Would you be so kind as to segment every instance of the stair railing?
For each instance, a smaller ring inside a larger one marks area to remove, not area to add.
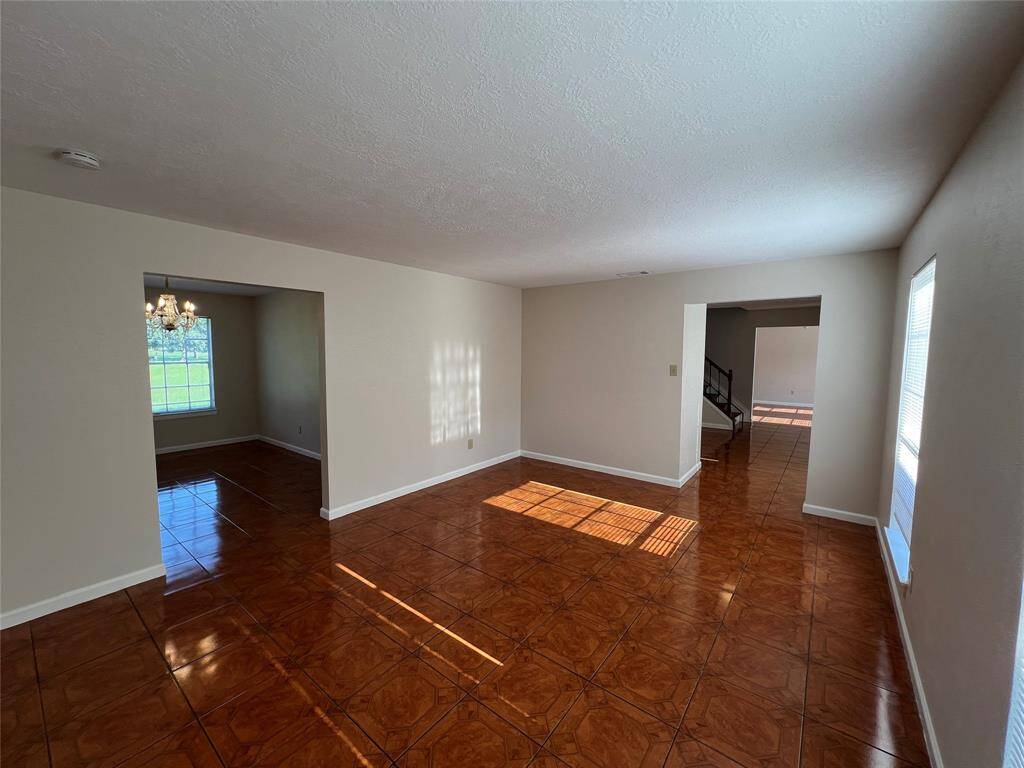
[[[717,396],[711,401],[729,418],[733,437],[737,430],[737,417],[740,421],[740,429],[742,429],[743,417],[743,410],[733,403],[732,394],[732,389],[734,374],[732,369],[726,370],[705,355],[705,370],[704,377],[705,383],[711,386]],[[725,377],[725,386],[723,387],[722,381]],[[720,398],[724,399],[724,403],[719,402]]]

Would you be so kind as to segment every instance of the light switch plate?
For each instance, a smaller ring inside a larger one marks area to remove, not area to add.
[[[669,364],[669,375],[673,377],[678,376],[678,364]]]
[[[469,438],[468,441],[468,449],[472,449],[474,445],[474,442],[473,438]]]

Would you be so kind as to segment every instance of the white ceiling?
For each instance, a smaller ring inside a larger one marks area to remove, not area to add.
[[[654,272],[890,247],[901,240],[1024,50],[1024,3],[707,4],[133,3],[22,2],[2,4],[3,184],[357,255],[520,286],[602,279],[637,268]],[[60,166],[48,154],[63,145],[93,151],[105,160],[99,173]]]

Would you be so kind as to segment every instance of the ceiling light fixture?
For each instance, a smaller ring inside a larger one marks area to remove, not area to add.
[[[90,170],[99,170],[101,166],[101,161],[96,155],[82,150],[70,149],[59,149],[55,151],[55,158],[63,164]]]
[[[183,311],[179,312],[176,298],[174,294],[170,293],[169,278],[165,276],[165,292],[160,295],[156,309],[150,302],[145,305],[146,319],[154,328],[172,331],[180,329],[185,332],[191,329],[196,320],[195,310],[197,305],[187,299],[183,303]]]

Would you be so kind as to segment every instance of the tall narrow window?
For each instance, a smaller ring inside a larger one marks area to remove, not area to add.
[[[1018,622],[1017,646],[1014,664],[1012,690],[1003,764],[1004,768],[1024,768],[1024,606],[1022,606]]]
[[[147,324],[147,332],[152,412],[156,414],[171,414],[204,411],[211,411],[215,408],[212,353],[212,323],[208,317],[198,317],[193,327],[188,331],[166,331]]]
[[[922,425],[935,278],[935,261],[934,256],[912,279],[910,292],[900,397],[898,427],[891,508],[892,516],[908,547],[911,542]]]

